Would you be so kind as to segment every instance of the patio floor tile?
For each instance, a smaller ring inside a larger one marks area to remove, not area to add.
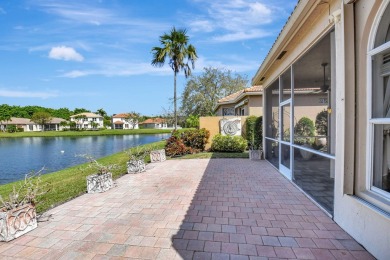
[[[154,165],[144,173],[124,176],[117,180],[117,187],[101,194],[85,194],[48,211],[46,215],[52,216],[48,221],[39,223],[38,229],[8,243],[0,242],[0,259],[124,259],[231,259],[277,259],[281,258],[302,259],[374,259],[367,251],[346,233],[293,185],[274,169],[268,162],[243,159],[195,159],[191,160],[170,160]]]

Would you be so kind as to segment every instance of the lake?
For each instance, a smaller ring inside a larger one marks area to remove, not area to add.
[[[23,179],[26,173],[33,171],[38,171],[45,166],[45,173],[53,172],[79,164],[85,163],[87,159],[75,155],[86,154],[91,155],[96,158],[99,158],[125,150],[131,147],[154,142],[169,138],[170,134],[157,134],[153,135],[126,135],[104,136],[74,137],[37,137],[15,138],[0,138],[0,185],[18,180]]]

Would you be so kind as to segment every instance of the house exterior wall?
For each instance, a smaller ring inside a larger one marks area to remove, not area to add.
[[[112,118],[112,125],[114,130],[115,128],[114,122],[120,121],[123,122],[123,129],[138,129],[139,127],[137,122],[133,128],[132,119],[128,119],[120,117],[121,118],[113,117]]]
[[[356,122],[353,122],[355,131],[351,131],[346,122],[345,135],[346,137],[354,132],[354,139],[349,141],[345,138],[345,151],[354,151],[351,159],[346,158],[344,166],[345,172],[348,173],[349,169],[354,169],[352,172],[352,178],[345,178],[338,182],[336,187],[335,214],[335,221],[378,259],[388,259],[390,255],[389,249],[390,235],[390,217],[374,206],[366,201],[359,198],[358,190],[363,190],[366,183],[367,167],[367,160],[366,153],[368,149],[367,144],[367,128],[368,124],[367,117],[367,56],[369,35],[373,26],[373,21],[376,16],[381,3],[385,1],[377,0],[379,1],[359,1],[354,5],[354,9],[350,6],[344,6],[344,13],[345,17],[354,16],[355,24],[349,24],[345,20],[345,25],[354,26],[356,39],[353,41],[353,35],[348,35],[350,29],[353,33],[353,28],[345,26],[345,45],[348,46],[355,44],[355,63],[350,63],[346,62],[346,78],[348,71],[354,71],[356,74],[355,90],[346,85],[346,93],[352,91],[356,91],[356,96],[352,95],[346,98],[356,99],[356,106],[352,107],[346,107],[345,114],[346,121],[351,118],[356,118]],[[349,196],[343,192],[346,186],[350,186],[353,191]],[[345,10],[348,8],[353,10]]]
[[[91,122],[93,122],[97,123],[97,128],[102,128],[104,127],[103,122],[103,118],[99,117],[87,117],[83,119],[76,119],[73,117],[71,117],[69,121],[76,122],[78,128],[91,129],[93,129],[92,125],[91,127]],[[95,121],[92,119],[96,118],[96,120]]]
[[[248,115],[261,116],[263,115],[263,108],[262,95],[254,96],[248,96],[249,100],[248,101]]]
[[[337,145],[335,158],[334,195],[334,209],[333,218],[339,225],[378,259],[389,259],[390,255],[389,247],[390,239],[390,214],[373,203],[361,194],[367,184],[368,166],[368,157],[367,153],[369,148],[367,143],[368,113],[369,108],[367,104],[368,87],[367,76],[369,75],[367,54],[369,47],[370,36],[374,26],[375,18],[381,16],[377,13],[383,5],[390,2],[386,0],[374,0],[370,1],[358,0],[351,4],[341,0],[330,0],[329,4],[315,5],[315,1],[301,2],[301,17],[291,17],[303,22],[296,22],[289,31],[281,35],[287,35],[275,52],[269,60],[275,60],[282,49],[287,51],[283,59],[265,64],[261,69],[265,79],[262,83],[255,81],[251,84],[262,84],[266,88],[280,75],[306,52],[312,46],[334,27],[335,43],[335,63],[336,71],[332,78],[335,82],[336,100],[336,111],[332,111],[336,118],[336,140]],[[378,199],[379,202],[389,206],[389,202]],[[319,110],[324,106],[316,107],[314,103],[312,108]],[[313,118],[317,112],[310,110]],[[294,117],[298,118],[299,111],[297,110]],[[300,97],[296,96],[297,104]]]

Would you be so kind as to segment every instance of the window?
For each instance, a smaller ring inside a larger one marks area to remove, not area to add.
[[[234,107],[230,107],[228,108],[223,108],[222,111],[222,115],[225,116],[234,116]]]
[[[369,144],[369,168],[366,187],[368,192],[377,195],[386,201],[388,207],[390,203],[390,6],[387,2],[387,6],[381,18],[376,30],[375,39],[372,48],[368,53],[369,61],[368,66],[369,70],[369,86],[371,86],[371,96],[368,101],[368,106],[372,108],[369,114],[368,136]]]

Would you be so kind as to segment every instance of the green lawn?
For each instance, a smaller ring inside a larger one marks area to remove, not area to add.
[[[28,132],[8,133],[0,132],[0,138],[24,137],[53,137],[74,136],[90,136],[113,135],[120,135],[143,134],[155,134],[170,133],[173,131],[169,129],[139,129],[123,130],[119,130],[105,129],[107,130],[89,131],[57,131],[35,132]]]
[[[57,172],[42,175],[42,181],[50,183],[51,190],[47,193],[39,197],[38,198],[37,212],[40,213],[44,212],[51,208],[70,200],[86,192],[86,176],[94,174],[93,170],[85,167],[88,165],[86,164],[74,166]],[[99,159],[98,161],[103,164],[118,164],[120,167],[112,172],[114,180],[127,173],[126,164],[129,158],[127,154],[123,152],[121,152]],[[11,183],[10,184],[0,185],[0,194],[4,199],[8,198],[8,194],[12,191],[14,184],[17,188],[19,182]],[[161,141],[145,145],[141,147],[153,147],[153,149],[161,149],[165,146],[165,141]],[[145,161],[150,161],[150,158],[146,157]]]

